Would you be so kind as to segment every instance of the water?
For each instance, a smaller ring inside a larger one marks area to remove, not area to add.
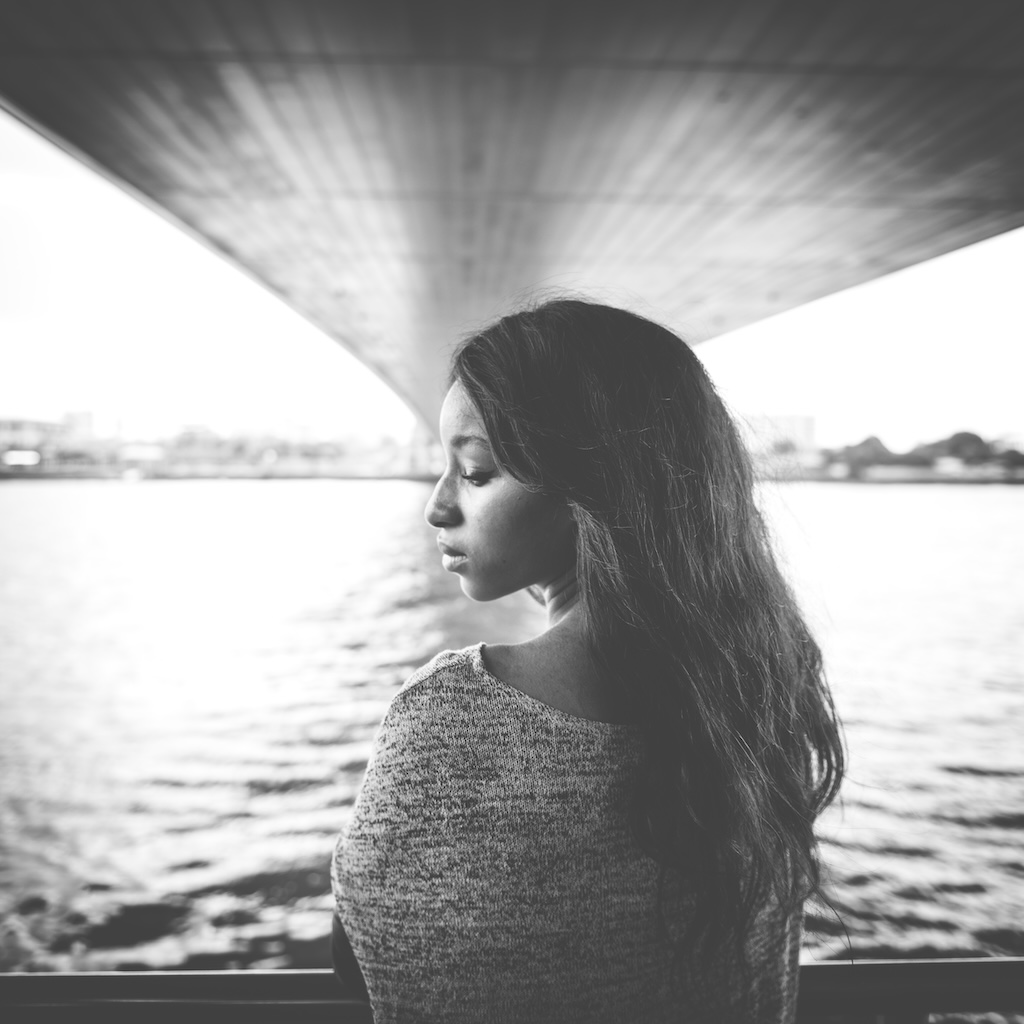
[[[781,548],[825,651],[836,702],[847,731],[851,765],[841,804],[823,820],[826,859],[835,883],[837,908],[858,956],[1024,954],[1024,674],[1024,489],[1002,487],[803,484],[777,488],[768,495]],[[834,919],[817,922],[838,937],[812,936],[808,946],[817,956],[841,956],[846,938]]]
[[[441,567],[421,512],[429,487],[416,482],[296,481],[11,482],[0,490],[0,968],[94,969],[327,965],[328,854],[351,809],[375,726],[401,680],[441,648],[525,638],[541,627],[541,613],[523,594],[492,605],[472,605]],[[844,801],[821,822],[839,922],[823,913],[809,918],[806,957],[856,955],[909,956],[1024,952],[1024,539],[1024,487],[787,484],[765,491],[785,561],[822,641],[852,757]]]

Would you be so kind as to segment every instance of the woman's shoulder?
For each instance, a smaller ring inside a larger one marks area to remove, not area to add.
[[[519,664],[498,654],[511,649],[478,643],[462,649],[442,651],[408,678],[391,702],[385,722],[434,722],[450,735],[463,726],[482,736],[489,723],[504,732],[514,724],[518,729],[580,733],[585,735],[628,734],[635,728],[602,713],[606,708],[593,698],[582,699],[572,685],[573,676],[564,663],[553,664],[542,662]]]
[[[472,693],[478,694],[484,679],[483,665],[480,650],[482,643],[461,649],[447,649],[438,653],[428,662],[417,669],[408,677],[392,700],[392,704],[419,705],[438,700],[450,699],[454,700]]]
[[[402,800],[405,791],[413,802],[422,800],[430,790],[431,780],[443,787],[450,787],[452,778],[460,775],[465,750],[473,747],[472,734],[479,733],[481,694],[473,663],[473,648],[442,651],[412,674],[393,697],[376,733],[367,776],[360,798],[364,805],[377,799],[386,791],[389,800]]]
[[[480,645],[455,650],[443,650],[411,674],[392,698],[382,724],[382,731],[391,736],[402,735],[419,746],[444,741],[463,731],[469,722],[478,723],[485,712],[485,702],[493,700],[480,655]]]

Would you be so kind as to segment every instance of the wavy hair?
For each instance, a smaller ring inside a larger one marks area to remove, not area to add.
[[[841,728],[824,678],[821,653],[776,562],[766,527],[755,501],[752,462],[727,409],[690,346],[661,325],[624,310],[577,299],[557,299],[506,316],[461,344],[454,354],[450,381],[461,383],[484,419],[497,463],[525,486],[564,499],[575,523],[579,598],[591,647],[621,705],[630,709],[644,736],[644,764],[630,809],[630,825],[640,846],[661,865],[663,934],[676,945],[678,965],[688,950],[710,967],[729,950],[744,978],[750,970],[744,939],[760,910],[773,902],[794,914],[811,894],[823,897],[814,821],[838,793],[845,765]],[[666,879],[688,880],[694,908],[686,926],[669,927],[664,914]]]

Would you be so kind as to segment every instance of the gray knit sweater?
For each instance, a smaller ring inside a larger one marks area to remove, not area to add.
[[[657,928],[657,869],[631,837],[624,814],[641,756],[636,727],[586,720],[551,707],[498,680],[484,668],[481,644],[458,651],[444,651],[413,675],[394,698],[380,728],[350,825],[338,841],[331,870],[337,909],[365,977],[377,1024],[396,1022],[526,1022],[655,1024],[712,1020],[690,977],[673,977],[669,951]],[[795,1013],[800,921],[765,912],[750,937],[756,1024],[792,1021]],[[735,979],[723,963],[721,977],[709,979],[719,992],[735,988]],[[685,915],[687,900],[681,896],[675,913]]]

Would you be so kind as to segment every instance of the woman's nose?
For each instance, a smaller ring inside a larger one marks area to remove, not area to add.
[[[437,529],[454,524],[458,517],[457,507],[454,501],[445,475],[438,480],[424,511],[424,517],[429,525]]]

